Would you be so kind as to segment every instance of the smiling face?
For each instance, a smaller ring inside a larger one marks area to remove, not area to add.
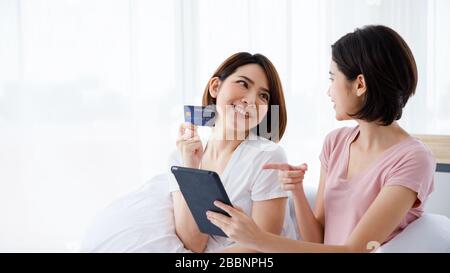
[[[349,114],[357,113],[363,104],[364,94],[366,89],[365,88],[364,80],[362,75],[360,75],[353,81],[349,81],[343,73],[338,69],[337,64],[333,61],[331,61],[330,68],[330,79],[331,83],[329,88],[327,94],[331,99],[334,104],[334,108],[336,112],[336,120],[348,120],[353,118]]]
[[[267,113],[270,95],[267,78],[262,68],[256,64],[248,64],[237,68],[232,74],[222,81],[217,77],[211,79],[209,85],[209,91],[211,96],[216,99],[217,114],[216,125],[223,126],[226,131],[239,132],[246,132],[259,124]]]

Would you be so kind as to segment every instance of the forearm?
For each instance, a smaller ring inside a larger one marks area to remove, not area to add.
[[[305,241],[319,243],[323,243],[323,238],[324,230],[322,225],[317,219],[309,204],[303,189],[303,186],[300,190],[293,192],[292,198],[293,198],[297,223],[302,240]]]
[[[222,253],[254,253],[259,252],[254,249],[253,249],[239,245],[240,244],[234,244],[232,245],[218,250],[217,252]]]
[[[357,252],[356,250],[348,246],[344,245],[326,245],[319,243],[308,242],[297,240],[288,239],[288,238],[266,232],[264,232],[261,238],[255,246],[255,250],[257,251],[269,253],[287,253],[291,252],[300,253],[340,253]]]
[[[178,193],[179,194],[172,194],[174,202],[175,231],[177,235],[183,243],[186,248],[191,250],[194,252],[203,252],[206,247],[209,236],[205,234],[201,233],[182,195]]]

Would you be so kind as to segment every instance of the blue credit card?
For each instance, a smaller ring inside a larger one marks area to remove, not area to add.
[[[216,110],[215,105],[209,105],[205,107],[203,106],[199,106],[185,105],[184,108],[184,116],[185,122],[189,122],[192,124],[199,126],[214,126],[215,122],[215,120]]]

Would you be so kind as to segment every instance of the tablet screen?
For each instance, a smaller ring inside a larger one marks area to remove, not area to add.
[[[207,210],[218,212],[229,216],[227,213],[213,204],[216,199],[226,204],[231,205],[231,203],[220,179],[217,173],[212,171],[202,170],[177,166],[172,166],[171,170],[175,177],[180,187],[181,192],[201,232],[212,235],[218,235],[227,237],[223,231],[208,220],[206,214]]]

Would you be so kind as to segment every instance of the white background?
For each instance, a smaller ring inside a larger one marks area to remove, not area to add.
[[[201,104],[201,95],[208,79],[219,64],[230,55],[239,51],[264,54],[275,63],[284,84],[289,120],[286,133],[281,143],[286,150],[291,164],[307,162],[310,167],[305,183],[316,184],[319,170],[318,157],[324,136],[332,129],[353,124],[349,122],[336,123],[330,99],[326,96],[331,44],[344,34],[367,24],[385,24],[397,30],[409,44],[415,55],[419,71],[419,83],[416,96],[410,100],[400,123],[412,133],[450,134],[450,114],[447,109],[450,98],[450,78],[447,73],[450,60],[449,1],[443,0],[328,0],[70,0],[0,0],[0,251],[74,251],[88,223],[100,209],[116,198],[138,187],[157,173],[168,170],[167,155],[174,150],[178,124],[182,121],[182,104]]]

